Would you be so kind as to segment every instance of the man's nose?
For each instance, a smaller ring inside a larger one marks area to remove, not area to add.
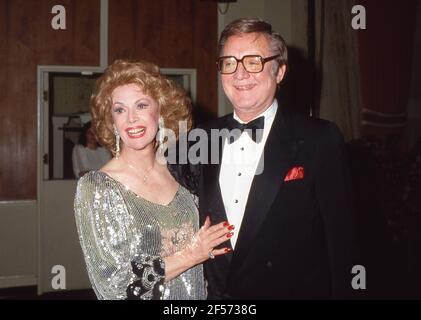
[[[250,75],[246,69],[245,68],[243,64],[243,62],[238,62],[237,70],[235,71],[234,76],[237,79],[241,79],[248,78]]]

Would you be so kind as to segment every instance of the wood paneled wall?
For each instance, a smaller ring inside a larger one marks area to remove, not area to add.
[[[109,7],[109,64],[116,59],[128,58],[133,59],[144,59],[155,63],[161,68],[197,68],[197,101],[194,107],[198,120],[217,116],[217,72],[215,64],[217,53],[217,32],[218,28],[216,3],[209,1],[185,0],[155,0],[151,1],[139,0],[122,1],[116,0],[110,0]]]
[[[37,65],[78,65],[99,66],[99,40],[100,0],[63,0],[59,2],[52,0],[0,0],[0,95],[1,99],[0,136],[0,200],[36,199],[37,163],[37,88],[36,70]],[[118,58],[146,59],[157,63],[160,67],[175,68],[197,68],[198,77],[197,100],[196,110],[201,110],[212,116],[217,115],[217,74],[215,68],[217,33],[217,12],[216,3],[193,0],[109,0],[109,63]],[[66,30],[53,30],[51,26],[51,8],[58,3],[66,8]]]
[[[53,0],[0,0],[0,59],[1,63],[0,76],[1,113],[0,122],[0,200],[36,199],[37,159],[37,65],[99,65],[99,0],[78,1],[74,0],[61,0],[60,4],[66,8],[66,30],[54,30],[51,26],[51,21],[54,16],[51,12],[52,7],[58,3]]]

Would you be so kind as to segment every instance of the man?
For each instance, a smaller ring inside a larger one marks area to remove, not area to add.
[[[209,149],[221,142],[219,163],[215,164],[209,162],[200,166],[199,208],[202,224],[208,214],[214,224],[225,220],[235,226],[234,235],[230,240],[233,251],[226,255],[215,257],[209,252],[210,259],[205,265],[209,299],[302,299],[346,298],[351,290],[352,268],[355,263],[351,215],[350,188],[345,160],[343,139],[336,125],[327,121],[289,114],[279,105],[274,97],[278,86],[285,76],[287,61],[287,48],[281,36],[273,32],[270,24],[259,20],[240,19],[229,24],[221,35],[219,46],[220,56],[217,63],[225,93],[234,107],[234,113],[218,119],[204,127],[210,138],[212,130],[261,128],[260,138],[246,131],[232,139],[209,139]]]

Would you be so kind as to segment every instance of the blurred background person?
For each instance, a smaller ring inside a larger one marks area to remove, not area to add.
[[[98,169],[105,165],[112,157],[110,152],[99,144],[92,129],[91,122],[89,122],[84,125],[77,145],[75,145],[73,149],[72,156],[73,171],[76,178],[80,178],[89,171]]]

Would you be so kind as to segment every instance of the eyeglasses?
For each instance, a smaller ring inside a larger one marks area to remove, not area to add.
[[[233,56],[227,56],[219,57],[216,63],[218,69],[221,74],[230,74],[235,73],[238,67],[238,63],[241,62],[246,71],[250,73],[258,73],[262,71],[265,63],[270,61],[280,56],[280,54],[272,56],[263,59],[260,55],[245,55],[242,59],[238,59]]]

